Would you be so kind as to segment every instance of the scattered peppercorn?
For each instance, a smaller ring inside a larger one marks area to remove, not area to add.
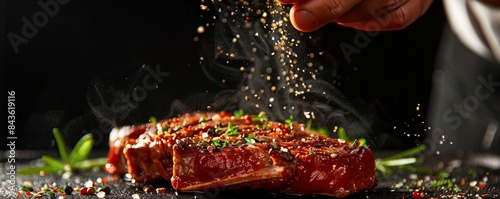
[[[84,187],[80,189],[80,194],[83,195],[87,195],[88,194],[87,191],[87,187]]]
[[[73,191],[73,188],[70,186],[66,186],[64,190],[64,193],[67,195],[71,195]]]
[[[412,198],[415,199],[420,199],[422,197],[422,193],[418,190],[416,190],[412,192]]]
[[[89,187],[87,190],[87,194],[89,195],[93,195],[97,192],[96,191],[94,187]]]
[[[109,195],[111,192],[111,188],[107,186],[103,188],[102,189],[101,191],[105,192],[106,195]]]

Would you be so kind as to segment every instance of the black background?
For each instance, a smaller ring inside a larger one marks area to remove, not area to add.
[[[22,36],[23,16],[31,21],[34,14],[43,10],[35,1],[12,1],[5,1],[5,23],[2,28],[2,38],[5,60],[3,78],[4,84],[2,108],[6,108],[6,90],[16,90],[16,148],[21,149],[55,149],[51,128],[57,127],[62,130],[71,144],[86,133],[93,132],[96,138],[96,147],[105,149],[109,127],[91,109],[95,104],[89,104],[88,96],[95,100],[100,94],[109,94],[104,99],[115,98],[112,91],[129,92],[148,73],[140,69],[144,63],[154,69],[158,65],[162,72],[169,73],[158,85],[157,89],[149,90],[146,97],[127,112],[126,117],[114,120],[115,124],[123,125],[146,121],[151,116],[161,117],[168,114],[175,99],[184,99],[194,93],[217,91],[223,89],[203,75],[199,61],[202,52],[200,42],[195,42],[193,38],[198,35],[196,28],[204,23],[200,18],[199,1],[176,0],[165,2],[147,2],[139,3],[104,1],[70,1],[64,5],[60,5],[56,15],[48,18],[48,24],[38,28],[37,34],[27,43],[19,45],[19,52],[15,53],[7,37],[7,33],[14,33]],[[440,1],[435,1],[429,11],[416,22],[403,30],[379,33],[376,37],[371,37],[368,45],[352,57],[352,61],[345,60],[338,46],[343,42],[353,45],[356,31],[331,23],[313,34],[321,35],[321,44],[337,58],[341,85],[337,86],[353,102],[361,102],[376,112],[379,117],[375,118],[375,131],[392,135],[401,142],[393,142],[382,145],[388,148],[410,147],[412,139],[406,138],[404,132],[424,135],[425,110],[429,96],[434,61],[445,19]],[[418,103],[421,109],[418,113],[415,109]],[[6,149],[6,145],[2,143],[2,149]]]

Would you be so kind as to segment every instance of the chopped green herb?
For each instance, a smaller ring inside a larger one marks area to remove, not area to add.
[[[235,111],[233,115],[234,115],[235,118],[242,118],[240,117],[244,116],[244,111],[242,109],[238,109],[240,110]]]
[[[207,118],[205,117],[200,117],[198,123],[206,122],[207,120]]]
[[[165,124],[162,125],[162,130],[163,132],[168,130],[168,126]]]
[[[218,125],[215,129],[215,133],[218,133],[222,131],[222,128],[219,126]]]
[[[180,130],[182,127],[183,126],[178,125],[180,126],[175,126],[173,130],[176,131]]]
[[[450,179],[440,179],[442,180],[438,180],[433,183],[430,184],[431,187],[446,186],[449,188],[453,187],[454,184],[453,183]]]
[[[330,131],[326,128],[321,128],[317,130],[313,128],[312,127],[312,120],[308,120],[308,122],[306,124],[306,129],[307,129],[314,132],[319,132],[321,134],[325,135],[326,137],[330,137]]]
[[[233,125],[230,121],[228,124],[228,125],[227,129],[225,133],[226,135],[231,136],[235,136],[239,135],[238,128],[234,126]]]
[[[290,115],[289,118],[285,119],[284,123],[291,127],[292,125],[293,119],[293,115]]]
[[[252,121],[257,122],[264,122],[268,121],[268,116],[266,115],[252,115]]]
[[[244,138],[247,143],[252,144],[259,142],[260,141],[256,138],[252,136],[248,136]]]
[[[31,186],[25,185],[24,184],[21,188],[22,191],[26,192],[30,191],[30,192],[34,191],[33,187]]]
[[[150,116],[148,121],[150,122],[148,123],[157,123],[158,121],[158,119],[156,117],[152,116]]]
[[[355,144],[356,140],[351,139],[347,134],[344,128],[340,127],[337,129],[338,135],[338,137],[341,139],[349,141],[352,145],[354,142]],[[366,140],[365,138],[361,138],[357,140],[358,142],[359,140],[359,146],[365,146],[366,144]]]
[[[228,142],[226,140],[222,140],[218,137],[214,137],[212,140],[212,141],[214,145],[214,146],[219,147],[226,147],[226,146]]]

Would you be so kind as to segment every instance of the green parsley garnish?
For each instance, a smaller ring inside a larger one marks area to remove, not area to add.
[[[225,133],[226,135],[231,136],[235,136],[239,135],[238,130],[238,128],[234,126],[233,125],[230,121],[228,124],[228,125],[227,129]]]
[[[252,115],[252,121],[257,122],[264,122],[268,121],[268,116],[266,115]]]
[[[198,123],[206,122],[207,120],[207,118],[205,117],[200,117]]]
[[[308,120],[307,124],[306,125],[306,129],[307,129],[314,132],[319,132],[321,134],[325,135],[326,137],[330,137],[331,134],[330,133],[327,128],[323,128],[317,129],[312,128],[312,120]]]
[[[284,123],[291,127],[292,127],[293,117],[293,115],[290,115],[289,118],[285,119]]]
[[[222,140],[218,137],[214,137],[212,140],[212,144],[213,142],[214,146],[219,147],[226,147],[226,146],[228,142],[227,140]]]
[[[148,123],[153,123],[153,124],[158,122],[158,119],[156,117],[152,116],[150,116],[148,121],[150,122]]]
[[[252,136],[248,136],[244,138],[247,143],[252,144],[259,142],[260,141],[256,138]]]
[[[222,131],[222,128],[219,126],[218,125],[215,129],[215,133],[218,133]]]
[[[340,127],[337,130],[339,138],[345,140],[349,141],[351,144],[355,142],[355,140],[351,139],[347,134],[344,128]],[[366,139],[362,138],[361,138],[359,139],[358,139],[360,146],[365,146],[366,144]]]
[[[235,118],[242,118],[240,117],[244,116],[244,111],[242,109],[238,109],[240,110],[235,111],[233,115]]]

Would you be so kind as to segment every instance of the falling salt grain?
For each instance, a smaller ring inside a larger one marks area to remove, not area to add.
[[[197,29],[197,32],[201,34],[202,32],[203,34],[205,30],[203,26],[199,26]]]
[[[136,193],[137,194],[133,194],[132,197],[134,199],[139,199],[140,198],[138,194]]]

